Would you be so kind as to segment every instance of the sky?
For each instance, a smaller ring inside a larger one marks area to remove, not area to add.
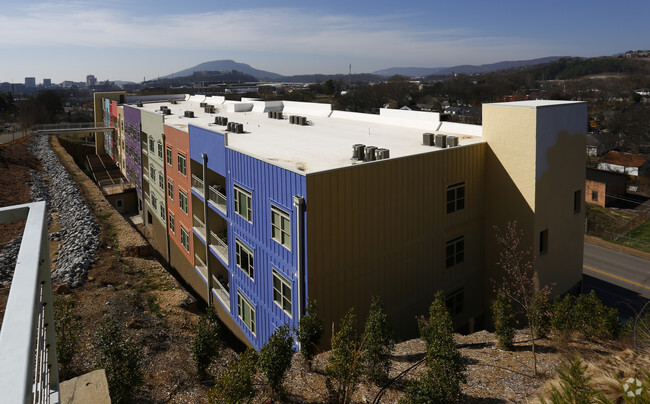
[[[477,65],[510,60],[525,60],[549,56],[575,56],[588,57],[612,55],[629,50],[650,49],[650,0],[533,1],[519,0],[412,1],[356,0],[295,1],[147,0],[72,1],[2,0],[0,10],[0,82],[23,83],[25,77],[35,77],[38,84],[48,77],[56,84],[64,80],[85,81],[86,75],[93,74],[100,80],[124,80],[137,82],[162,76],[212,60],[230,59],[282,75],[347,73],[351,64],[353,73],[366,73],[392,67],[447,67],[465,64]]]

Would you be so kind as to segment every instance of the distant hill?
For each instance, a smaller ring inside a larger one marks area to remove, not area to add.
[[[550,57],[540,58],[536,59],[519,61],[505,61],[491,64],[475,65],[461,65],[450,67],[436,67],[432,68],[410,67],[396,67],[373,72],[373,74],[384,76],[392,76],[397,74],[410,77],[422,77],[432,75],[449,75],[455,73],[465,74],[484,73],[542,64],[556,61],[562,58],[561,56],[552,56]]]
[[[190,68],[179,71],[160,78],[163,79],[167,79],[190,76],[197,71],[205,71],[209,72],[224,71],[230,71],[234,70],[255,77],[258,81],[273,80],[282,77],[281,75],[271,72],[256,69],[247,64],[236,62],[232,60],[214,60],[216,61],[205,62]]]

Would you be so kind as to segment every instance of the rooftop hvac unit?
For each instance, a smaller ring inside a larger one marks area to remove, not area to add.
[[[428,146],[434,146],[434,134],[432,133],[424,133],[423,136],[423,145]]]
[[[201,107],[203,108],[207,106],[207,103],[203,102],[201,102],[200,104],[200,108]]]
[[[376,160],[381,160],[389,158],[389,150],[384,148],[380,148],[376,150],[375,153]]]
[[[306,125],[306,117],[302,116],[300,116],[299,119],[299,125],[303,125],[302,126]]]
[[[227,130],[229,131],[233,131],[233,125],[236,123],[232,122],[228,122],[226,126],[227,126]]]
[[[447,136],[443,134],[436,134],[435,137],[435,145],[436,147],[445,148],[446,146],[446,140]]]
[[[277,111],[277,114],[276,118],[279,119],[283,119],[283,113],[281,111]]]
[[[274,111],[268,111],[268,118],[273,118]]]
[[[194,111],[185,111],[184,114],[185,117],[190,118],[194,118]]]
[[[353,154],[352,158],[356,160],[363,161],[365,156],[364,153],[365,144],[356,144],[354,145],[353,146]]]
[[[137,105],[135,106],[139,107],[143,107],[143,103],[141,102],[139,102],[135,104]]]
[[[165,109],[161,112],[163,112],[163,115],[171,115],[172,113],[173,112],[169,109]]]
[[[177,100],[171,99],[170,102],[172,104],[177,104]]]
[[[367,146],[365,149],[365,161],[374,161],[375,159],[375,150],[378,148],[375,146]]]
[[[235,125],[235,132],[238,133],[242,133],[244,132],[243,128],[243,124],[239,123],[238,123],[236,124]]]
[[[290,124],[294,124],[295,122],[295,120],[296,116],[294,115],[290,115],[289,119],[290,123]]]
[[[449,135],[451,136],[447,136],[447,147],[457,147],[459,143],[458,143],[459,141],[457,136],[453,136]]]

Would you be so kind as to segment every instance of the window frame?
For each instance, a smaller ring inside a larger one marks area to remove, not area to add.
[[[293,302],[292,301],[292,290],[293,292],[292,284],[277,270],[273,267],[272,274],[272,279],[273,299],[274,303],[288,315],[292,317]],[[279,291],[276,287],[276,278],[278,282],[280,287]],[[288,298],[285,294],[285,287],[288,288]],[[288,303],[288,311],[284,305],[286,300]],[[280,297],[276,300],[276,293]]]
[[[581,208],[582,202],[581,194],[582,194],[581,190],[578,190],[574,191],[574,214],[577,214],[581,212]]]
[[[166,149],[166,161],[168,165],[173,166],[173,150],[171,146],[167,146]]]
[[[465,209],[466,189],[466,184],[463,180],[462,182],[455,183],[447,186],[445,194],[446,200],[446,213],[449,214],[457,212]],[[450,199],[450,192],[453,194]],[[463,195],[459,195],[460,192]]]
[[[157,153],[159,158],[162,159],[163,157],[163,145],[161,140],[158,140],[157,143]]]
[[[539,234],[539,256],[547,255],[549,250],[549,242],[548,240],[549,236],[548,232],[549,233],[548,229],[544,229],[546,230],[542,230]]]
[[[237,294],[237,301],[238,317],[246,326],[250,330],[253,335],[256,335],[256,308],[238,289]],[[248,306],[248,317],[243,311],[247,308],[244,306]],[[250,320],[247,323],[246,317]]]
[[[250,223],[253,223],[252,204],[252,193],[237,185],[233,185],[234,191],[233,197],[234,199],[234,207],[235,213]],[[242,195],[247,200],[246,207],[246,217],[239,211],[242,210],[242,202],[240,199]]]
[[[596,201],[596,203],[599,199],[599,191],[597,190],[592,190],[592,194],[591,198],[592,202]]]
[[[159,172],[158,175],[158,185],[160,189],[164,190],[164,178],[162,172]]]
[[[460,266],[464,263],[464,259],[465,245],[464,235],[462,235],[449,240],[445,244],[445,268],[449,269]],[[449,252],[451,247],[454,251]],[[462,247],[459,249],[458,247]]]
[[[186,174],[186,156],[178,151],[177,156],[178,168],[178,172],[185,176]]]
[[[452,318],[462,314],[464,311],[464,288],[462,287],[457,289],[456,289],[445,296],[445,306],[449,313]]]
[[[238,268],[239,268],[253,281],[255,280],[254,257],[254,250],[243,242],[237,237],[235,240],[236,247],[235,245],[236,264]],[[247,253],[246,254],[246,268],[244,268],[243,264],[243,252]]]
[[[169,212],[169,227],[171,231],[171,232],[175,234],[175,217],[173,213],[171,212]]]
[[[291,215],[287,212],[274,205],[271,205],[271,238],[279,244],[290,251],[291,251],[291,233],[292,229],[291,224]],[[279,227],[274,221],[274,217],[278,217],[280,221]],[[288,224],[288,228],[284,229],[285,219]],[[279,236],[279,240],[276,236],[276,231]],[[286,243],[286,239],[288,239],[288,243]]]
[[[181,229],[181,244],[185,249],[188,253],[189,251],[189,234],[188,230],[184,228],[185,227],[181,225],[180,227]]]
[[[188,205],[187,194],[183,190],[179,188],[179,205],[182,211],[187,214],[188,212]]]

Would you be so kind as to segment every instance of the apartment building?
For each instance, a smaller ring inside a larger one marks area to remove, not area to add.
[[[364,318],[372,295],[381,296],[399,338],[417,337],[416,316],[425,314],[436,290],[445,290],[456,326],[470,328],[481,326],[492,294],[492,279],[500,278],[493,227],[516,219],[525,232],[524,244],[533,247],[540,284],[556,283],[555,293],[568,291],[581,283],[584,212],[586,102],[529,101],[483,105],[483,126],[446,122],[436,113],[381,109],[379,116],[332,110],[329,104],[255,100],[227,101],[222,97],[187,96],[183,101],[123,105],[125,127],[142,128],[141,141],[129,143],[129,131],[125,129],[126,146],[142,151],[125,151],[128,168],[130,155],[141,155],[140,166],[130,168],[135,173],[142,169],[145,223],[150,211],[167,231],[152,228],[157,247],[189,285],[207,301],[212,302],[226,325],[251,346],[261,348],[275,328],[285,323],[297,326],[308,298],[318,300],[328,333],[351,306]],[[150,201],[155,188],[156,207]],[[157,178],[150,178],[152,166]]]

